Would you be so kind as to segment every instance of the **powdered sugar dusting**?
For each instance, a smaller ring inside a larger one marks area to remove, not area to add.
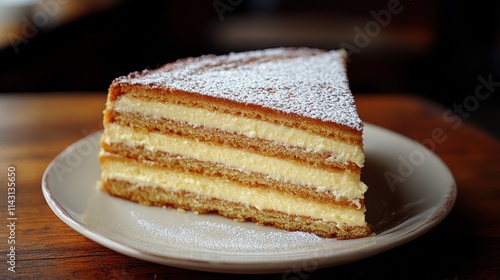
[[[347,75],[345,69],[345,51],[326,51],[303,48],[298,49],[284,48],[277,48],[264,50],[236,53],[220,56],[209,55],[196,58],[189,58],[168,64],[156,70],[132,74],[114,81],[144,85],[166,89],[171,88],[235,101],[247,104],[253,104],[277,110],[284,112],[341,124],[358,130],[362,129],[361,121],[356,111],[353,97],[349,88]]]

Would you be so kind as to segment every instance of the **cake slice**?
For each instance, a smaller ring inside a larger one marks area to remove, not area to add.
[[[345,65],[346,55],[344,51],[327,51],[304,48],[277,48],[218,56],[210,55],[179,60],[155,70],[146,70],[115,79],[110,86],[104,116],[104,131],[101,142],[102,149],[99,155],[102,171],[100,186],[110,194],[147,205],[166,206],[202,213],[215,212],[235,220],[253,222],[291,231],[305,231],[324,237],[347,239],[369,236],[371,232],[365,220],[364,194],[368,187],[360,181],[361,169],[365,160],[362,135],[363,125],[357,113],[353,97],[349,88]]]

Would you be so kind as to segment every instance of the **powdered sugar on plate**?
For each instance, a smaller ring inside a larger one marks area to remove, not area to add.
[[[192,247],[196,244],[198,250],[207,250],[212,251],[222,250],[232,252],[249,254],[262,252],[263,250],[279,252],[286,248],[291,251],[303,249],[303,247],[321,243],[323,239],[312,234],[301,232],[287,232],[248,223],[241,224],[242,226],[230,220],[223,220],[216,216],[211,215],[210,219],[215,219],[216,221],[207,220],[206,217],[198,217],[191,213],[187,213],[182,217],[183,224],[180,226],[162,226],[164,222],[141,218],[139,213],[131,213],[137,220],[137,225],[154,238],[158,240],[163,240],[164,244],[177,244],[177,246]],[[214,236],[218,238],[210,238]]]
[[[210,55],[180,60],[166,65],[156,70],[135,73],[116,79],[115,83],[126,83],[150,86],[155,88],[174,89],[231,100],[246,104],[252,104],[306,117],[342,124],[361,131],[362,125],[356,110],[353,97],[348,84],[348,80],[345,68],[345,51],[326,51],[304,48],[277,48],[264,50],[235,53],[220,56]]]

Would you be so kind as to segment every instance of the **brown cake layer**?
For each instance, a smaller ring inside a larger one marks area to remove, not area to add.
[[[163,206],[197,212],[201,214],[204,213],[214,212],[237,221],[251,221],[262,225],[266,225],[289,231],[307,231],[322,237],[342,239],[350,239],[362,236],[369,236],[371,232],[368,227],[354,226],[346,226],[341,229],[337,227],[334,222],[326,222],[306,216],[299,216],[271,210],[264,210],[240,203],[231,202],[208,197],[204,197],[184,191],[176,192],[166,191],[165,189],[152,186],[136,186],[127,182],[113,180],[101,182],[101,187],[112,195],[140,203],[145,205],[158,206]]]
[[[343,162],[328,160],[334,156],[332,153],[322,153],[310,151],[300,147],[286,147],[271,141],[253,137],[248,137],[244,135],[220,130],[201,127],[194,127],[190,124],[177,122],[169,119],[153,118],[147,118],[137,114],[112,112],[113,123],[151,132],[158,132],[167,135],[178,135],[186,138],[213,143],[219,145],[241,149],[268,156],[294,161],[334,172],[348,172],[356,176],[360,175],[361,168],[352,162]]]
[[[134,161],[140,164],[146,163],[168,170],[175,170],[207,176],[218,177],[234,182],[236,184],[248,185],[257,188],[269,189],[274,191],[293,194],[295,196],[317,201],[323,203],[356,209],[364,209],[364,200],[360,199],[357,204],[344,197],[339,197],[330,191],[319,191],[315,188],[311,186],[299,185],[270,178],[265,174],[244,172],[239,170],[225,167],[211,162],[199,161],[193,159],[178,157],[180,156],[161,152],[153,152],[140,147],[131,147],[121,143],[114,143],[110,145],[103,143],[102,146],[104,150],[110,154],[100,155],[101,162],[111,157],[123,161]]]

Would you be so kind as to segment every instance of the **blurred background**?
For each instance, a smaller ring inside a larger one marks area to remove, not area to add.
[[[461,108],[469,113],[466,118],[478,124],[498,137],[500,130],[499,122],[500,94],[500,1],[469,1],[353,0],[322,1],[276,0],[210,0],[204,1],[98,0],[0,0],[0,93],[29,93],[89,91],[105,92],[114,78],[136,70],[151,69],[180,58],[211,53],[217,54],[281,46],[299,46],[329,49],[345,48],[350,54],[348,72],[352,91],[356,94],[387,93],[408,93],[428,97],[453,110]],[[478,86],[482,90],[476,97]]]

